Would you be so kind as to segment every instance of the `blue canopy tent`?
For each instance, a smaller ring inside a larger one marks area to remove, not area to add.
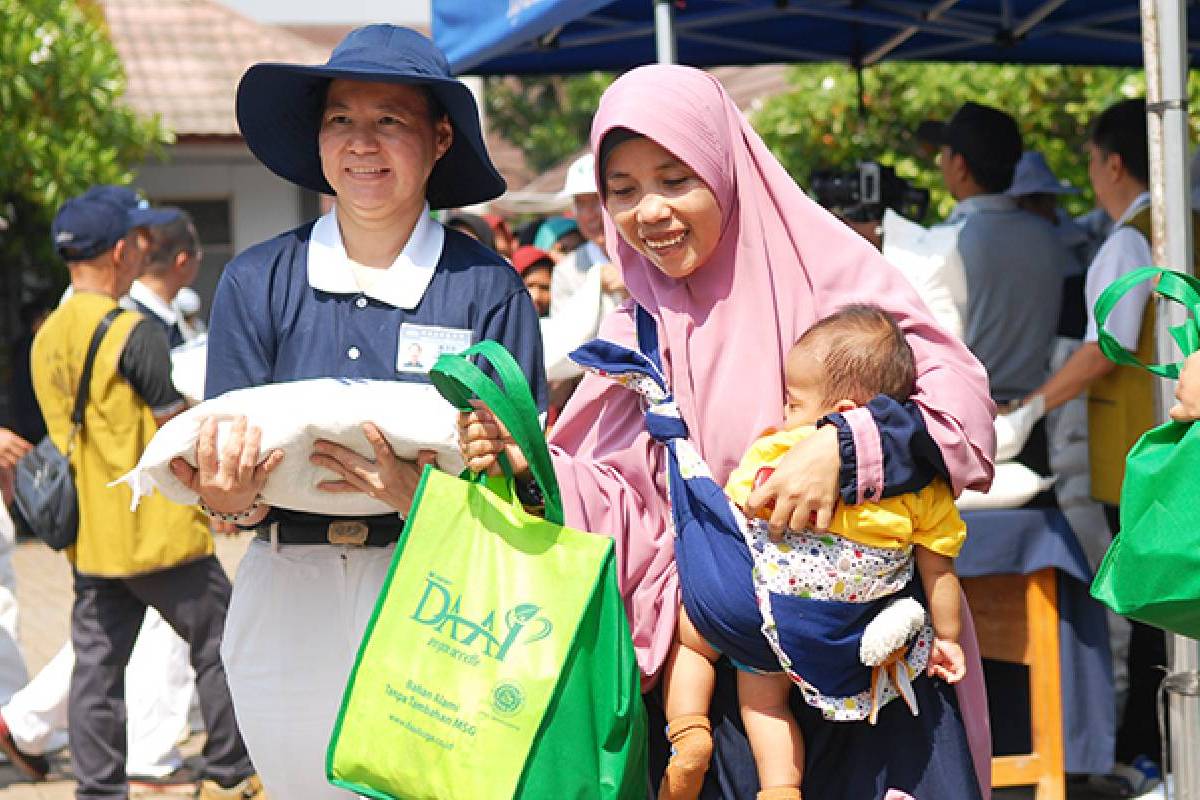
[[[661,59],[658,48],[665,38],[674,41],[676,57],[668,60],[699,66],[808,61],[836,61],[866,67],[885,59],[1141,66],[1143,59],[1139,3],[1131,0],[903,0],[651,0],[433,0],[433,36],[458,74],[560,74],[600,69],[616,71]],[[1192,15],[1187,37],[1189,54],[1200,52],[1200,15]]]

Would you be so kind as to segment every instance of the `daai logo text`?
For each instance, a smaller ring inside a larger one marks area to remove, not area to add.
[[[549,620],[539,614],[541,607],[530,603],[520,603],[503,613],[500,630],[497,622],[498,610],[493,608],[477,622],[461,614],[462,593],[453,592],[450,587],[451,581],[433,573],[428,573],[424,590],[411,618],[418,623],[429,626],[464,647],[479,647],[486,656],[501,662],[517,643],[528,644],[544,639],[550,635],[553,626]]]

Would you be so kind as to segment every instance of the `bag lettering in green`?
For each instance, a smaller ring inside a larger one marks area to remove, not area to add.
[[[509,355],[494,343],[484,342],[463,354],[482,353],[495,367],[503,383],[503,392],[463,356],[443,356],[433,373],[441,391],[462,408],[469,396],[481,396],[505,423],[528,456],[547,502],[546,520],[523,510],[510,477],[461,479],[425,469],[405,529],[352,672],[328,752],[327,773],[334,784],[372,798],[462,798],[603,798],[641,800],[646,794],[645,723],[637,665],[617,585],[612,540],[563,527],[556,483],[527,385]]]

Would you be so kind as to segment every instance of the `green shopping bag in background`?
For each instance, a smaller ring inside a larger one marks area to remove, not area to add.
[[[1120,529],[1096,574],[1091,590],[1093,596],[1119,614],[1173,632],[1200,639],[1200,426],[1172,421],[1145,432],[1128,453],[1120,502]],[[1145,364],[1127,351],[1103,327],[1116,303],[1138,282],[1158,278],[1157,294],[1183,304],[1191,314],[1186,323],[1171,328],[1171,333],[1186,357],[1200,348],[1200,281],[1189,275],[1158,268],[1145,268],[1131,272],[1108,287],[1096,301],[1096,315],[1100,346],[1110,361],[1141,367],[1161,377],[1177,378],[1182,364]]]
[[[646,795],[646,726],[636,659],[616,580],[613,545],[609,538],[564,528],[559,492],[528,386],[514,360],[500,345],[487,340],[456,356],[442,356],[431,372],[434,383],[453,405],[467,409],[470,397],[481,397],[504,423],[525,454],[546,502],[545,519],[524,512],[510,477],[453,477],[427,467],[351,675],[327,753],[327,772],[331,783],[368,797],[442,800],[512,798],[643,800]],[[467,359],[474,354],[486,358],[501,379],[502,390]]]

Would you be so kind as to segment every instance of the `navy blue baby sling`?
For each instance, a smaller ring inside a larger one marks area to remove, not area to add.
[[[775,566],[777,546],[768,544],[764,530],[751,531],[688,440],[688,430],[674,403],[661,366],[654,320],[641,308],[636,318],[640,353],[597,339],[571,354],[580,365],[617,381],[646,398],[646,429],[667,451],[669,492],[675,530],[675,554],[684,606],[698,632],[714,647],[740,667],[767,672],[787,671],[813,704],[825,708],[830,719],[861,719],[868,705],[873,671],[859,660],[864,627],[888,605],[913,593],[911,559],[900,559],[899,579],[903,586],[879,599],[849,602],[770,590],[751,579],[756,564]],[[845,540],[811,533],[787,536],[792,550],[818,555],[819,549]],[[923,669],[933,634],[925,627],[905,654],[917,653],[916,669]],[[882,702],[898,694],[888,684]],[[861,702],[850,709],[845,704],[855,697]],[[903,671],[904,690],[909,690],[908,673]],[[858,545],[854,551],[876,550]],[[792,671],[793,659],[803,666]]]
[[[667,453],[667,475],[675,533],[675,557],[680,576],[682,602],[699,633],[740,668],[780,672],[780,660],[760,630],[763,620],[751,575],[755,564],[730,501],[686,440],[689,432],[674,403],[660,360],[655,321],[644,309],[636,307],[638,351],[598,338],[570,355],[582,367],[624,385],[644,397],[646,429]],[[805,735],[810,768],[816,759],[831,756],[846,765],[832,774],[807,768],[804,789],[809,797],[882,798],[888,789],[907,791],[918,800],[944,798],[978,799],[979,790],[951,687],[924,678],[913,684],[922,715],[914,718],[904,703],[890,703],[881,711],[877,726],[826,722],[819,711],[801,701],[792,703]],[[703,797],[752,798],[757,789],[753,763],[749,758],[731,681],[720,677],[713,709],[717,750]],[[840,634],[817,642],[786,642],[789,647],[814,648],[805,659],[806,678],[830,693],[851,694],[868,689],[869,669],[847,674],[843,668],[849,656],[857,661],[861,627],[850,619]],[[788,615],[844,614],[851,605],[855,617],[874,612],[858,604],[773,596],[773,603],[790,604],[779,612]],[[828,669],[822,670],[822,659],[812,657],[814,652],[828,654]],[[914,591],[917,582],[910,579],[908,592]],[[838,625],[817,626],[836,630]]]

